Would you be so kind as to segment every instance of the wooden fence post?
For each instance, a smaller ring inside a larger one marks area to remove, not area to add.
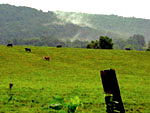
[[[125,111],[122,101],[120,92],[118,82],[116,77],[115,70],[111,69],[109,70],[107,70],[101,71],[101,77],[104,91],[106,95],[105,99],[107,107],[107,112],[110,113],[117,113],[115,112],[125,113]]]

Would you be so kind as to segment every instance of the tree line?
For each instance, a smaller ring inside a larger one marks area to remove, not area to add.
[[[14,45],[28,45],[39,46],[43,46],[56,47],[58,45],[62,45],[64,47],[84,48],[99,49],[122,49],[129,48],[133,50],[141,50],[148,49],[146,50],[150,51],[150,39],[147,44],[144,37],[145,36],[138,34],[134,34],[134,35],[129,37],[129,38],[125,40],[120,38],[121,39],[113,39],[113,40],[107,36],[101,36],[100,35],[99,40],[85,41],[77,40],[71,41],[70,39],[64,40],[63,40],[50,36],[35,37],[31,38],[16,38],[4,39],[0,38],[0,44],[5,45],[9,43],[12,43]]]
[[[122,49],[129,48],[133,50],[144,50],[146,48],[147,50],[150,49],[150,40],[146,46],[146,44],[145,37],[143,35],[137,34],[133,34],[135,35],[131,36],[127,39],[126,40],[122,39],[114,39],[112,42],[112,39],[106,36],[100,36],[99,40],[93,41],[93,40],[89,43],[87,44],[87,48],[100,49]]]
[[[67,47],[82,48],[86,48],[86,46],[88,43],[88,41],[83,41],[77,40],[71,41],[70,39],[64,40],[64,41],[54,37],[48,36],[50,37],[46,36],[42,36],[44,37],[27,38],[21,38],[17,39],[19,38],[5,39],[0,39],[0,44],[3,45],[7,45],[8,43],[12,43],[14,45],[28,45],[39,46],[43,46],[56,47],[58,45],[62,45],[63,47]]]

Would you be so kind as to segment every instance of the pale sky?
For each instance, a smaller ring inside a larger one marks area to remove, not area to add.
[[[106,15],[112,14],[120,16],[128,17],[132,17],[141,18],[150,19],[150,0],[0,0],[0,4],[5,4],[7,3],[12,5],[21,6],[26,6],[34,8],[45,11],[45,12],[50,11],[60,11],[75,12],[79,12],[97,14],[108,14]]]

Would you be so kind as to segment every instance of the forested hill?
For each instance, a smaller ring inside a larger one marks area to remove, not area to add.
[[[81,13],[65,12],[61,12],[59,11],[55,13],[58,15],[59,19],[60,18],[67,21],[67,22],[71,22],[75,24],[80,25],[87,26],[96,29],[100,31],[101,30],[106,31],[106,34],[110,35],[117,34],[124,37],[128,37],[134,34],[140,34],[144,36],[148,39],[149,38],[150,40],[150,31],[149,33],[150,27],[150,20],[146,19],[135,18],[133,17],[129,18],[115,15],[105,15],[89,14]]]
[[[100,35],[106,35],[112,38],[130,38],[128,37],[134,34],[140,34],[144,36],[146,40],[149,40],[150,32],[149,33],[150,27],[150,20],[135,18],[127,18],[121,17],[114,15],[98,15],[90,14],[78,13],[56,12],[42,12],[42,11],[27,7],[18,7],[6,4],[0,4],[0,39],[21,38],[19,39],[26,38],[41,37],[45,36],[50,38],[67,39],[76,40],[74,39],[89,40],[93,40],[98,39]]]

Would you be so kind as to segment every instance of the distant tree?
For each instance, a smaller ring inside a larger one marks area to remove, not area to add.
[[[92,39],[91,43],[88,43],[87,48],[91,48],[96,49],[100,48],[99,43],[99,41],[98,40],[94,41]]]
[[[100,36],[99,43],[101,49],[113,49],[113,46],[112,39],[106,36]]]
[[[91,49],[92,48],[90,44],[87,44],[86,48]]]
[[[150,39],[148,42],[148,49],[150,49]]]
[[[113,46],[112,39],[106,36],[100,36],[99,42],[98,40],[94,41],[92,40],[88,45],[87,43],[87,48],[100,49],[100,48],[103,49],[113,49]]]
[[[94,48],[95,43],[96,42],[92,40],[90,43],[88,43],[86,48],[90,48],[90,49]]]
[[[145,44],[145,39],[143,35],[135,34],[132,36],[131,35],[127,41],[127,45],[128,44],[132,45],[133,48],[137,50],[142,50]]]
[[[99,41],[97,39],[94,43],[93,49],[94,48],[95,49],[99,49],[100,48],[99,43]]]
[[[145,50],[150,51],[150,39],[148,42],[147,49]]]
[[[121,38],[116,38],[118,39],[113,39],[114,46],[112,47],[115,49],[124,49],[126,45],[127,45],[126,40],[125,40]]]

